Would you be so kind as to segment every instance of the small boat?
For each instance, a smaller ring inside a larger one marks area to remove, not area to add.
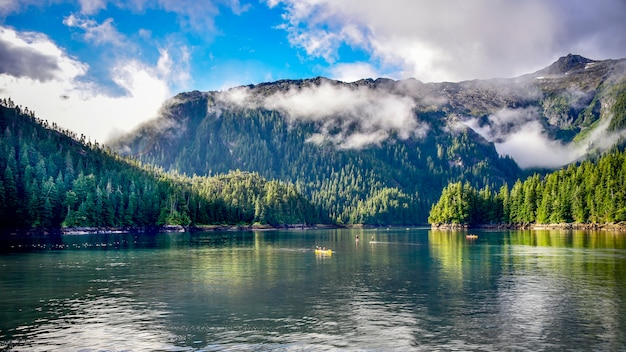
[[[319,249],[315,249],[315,254],[318,255],[332,255],[332,253],[333,253],[331,249],[321,249],[317,248]]]
[[[478,235],[474,234],[467,234],[466,237],[466,239],[477,239],[478,237]]]

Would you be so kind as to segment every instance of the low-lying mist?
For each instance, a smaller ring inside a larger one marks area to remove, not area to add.
[[[285,115],[291,123],[302,122],[314,122],[319,124],[319,132],[309,137],[310,142],[319,144],[329,142],[340,148],[349,149],[358,149],[373,145],[378,145],[392,135],[404,140],[413,137],[421,137],[430,129],[425,122],[419,121],[415,110],[416,106],[413,98],[363,86],[352,86],[322,82],[321,84],[302,87],[293,85],[288,89],[278,91],[266,96],[255,94],[250,87],[238,87],[224,93],[219,97],[223,103],[245,108],[260,108],[279,111]]]

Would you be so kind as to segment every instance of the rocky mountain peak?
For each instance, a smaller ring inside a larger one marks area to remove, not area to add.
[[[569,54],[566,56],[560,57],[557,61],[541,71],[543,73],[549,75],[561,75],[566,74],[572,71],[578,70],[585,69],[588,64],[595,62],[595,61],[584,57],[579,55]]]

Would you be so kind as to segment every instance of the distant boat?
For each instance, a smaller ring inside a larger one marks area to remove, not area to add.
[[[332,255],[333,251],[330,249],[322,249],[316,248],[315,250],[315,254],[318,255]]]
[[[477,239],[478,237],[478,235],[474,234],[467,234],[466,237],[466,239]]]

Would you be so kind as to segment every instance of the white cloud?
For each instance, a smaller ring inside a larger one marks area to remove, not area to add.
[[[479,126],[476,119],[471,120],[466,124],[473,129],[487,140],[496,142],[504,140],[523,129],[527,129],[529,125],[542,127],[537,122],[539,119],[539,113],[537,107],[530,107],[528,108],[513,109],[505,108],[500,110],[488,117],[489,124],[483,126]]]
[[[84,39],[97,45],[107,44],[111,44],[115,46],[121,46],[124,44],[125,40],[124,36],[116,30],[113,24],[113,19],[111,18],[106,19],[103,23],[99,24],[95,20],[79,15],[72,14],[64,18],[63,22],[66,26],[80,28],[85,32]]]
[[[17,0],[3,0],[1,1],[0,2],[0,15],[5,16],[16,11],[19,6]]]
[[[265,2],[271,7],[283,6],[285,22],[283,26],[287,31],[291,44],[302,49],[310,56],[325,58],[329,63],[338,60],[338,49],[344,44],[369,52],[372,62],[379,66],[378,71],[395,71],[394,78],[414,77],[424,81],[457,81],[467,79],[514,76],[535,70],[570,52],[581,54],[596,59],[626,57],[626,22],[622,20],[626,12],[626,3],[621,0],[605,0],[591,7],[586,0],[557,0],[553,1],[533,0],[518,2],[490,0],[463,1],[447,0],[426,0],[422,1],[402,0],[273,0]]]
[[[172,57],[171,52],[175,50],[162,48],[158,50],[160,54],[156,69],[160,76],[166,78],[172,85],[179,87],[186,87],[192,79],[190,73],[190,68],[189,64],[190,60],[190,54],[189,49],[185,46],[181,46],[178,51],[179,55],[175,58]]]
[[[81,8],[81,13],[86,14],[94,14],[101,10],[105,9],[107,5],[107,0],[78,0],[79,3]]]
[[[557,141],[551,140],[545,135],[540,124],[536,120],[522,125],[519,130],[513,133],[500,143],[495,143],[496,148],[501,155],[510,155],[518,164],[521,168],[536,167],[555,168],[572,162],[584,155],[585,149],[571,145],[565,145]]]
[[[242,5],[239,0],[216,0],[208,1],[186,0],[134,0],[128,1],[102,0],[102,2],[111,3],[118,7],[130,10],[136,12],[143,12],[147,9],[159,9],[176,14],[180,25],[186,30],[190,30],[207,35],[211,36],[220,31],[215,26],[215,17],[219,15],[221,7],[226,7],[236,14],[240,14],[249,10],[251,6],[248,4]]]
[[[69,57],[43,34],[34,32],[18,32],[10,28],[0,27],[0,74],[4,74],[16,77],[26,77],[37,80],[42,81],[53,79],[61,79],[67,76],[75,77],[84,74],[87,69],[87,65],[81,63]]]
[[[35,111],[38,117],[58,124],[79,134],[84,134],[93,140],[106,141],[113,133],[128,132],[144,121],[156,117],[159,107],[171,95],[169,83],[175,80],[184,80],[188,77],[183,61],[179,67],[170,57],[169,50],[161,49],[159,61],[154,67],[136,60],[117,60],[110,71],[112,81],[127,93],[121,96],[107,96],[100,87],[92,83],[86,83],[84,79],[88,70],[88,66],[70,57],[59,47],[42,35],[18,33],[4,27],[3,32],[10,36],[2,36],[3,41],[11,41],[12,46],[18,46],[54,59],[55,67],[50,79],[40,81],[35,77],[4,72],[0,73],[0,91],[2,95],[10,97],[17,103]]]
[[[345,82],[353,82],[361,79],[368,78],[374,78],[381,77],[381,73],[379,73],[375,67],[368,63],[362,62],[357,62],[355,63],[340,63],[333,66],[330,71],[330,78],[331,78]]]
[[[238,0],[213,0],[209,1],[183,0],[89,0],[68,1],[64,0],[0,0],[0,17],[20,12],[29,7],[35,7],[44,8],[52,4],[61,3],[78,3],[81,15],[95,15],[109,7],[113,7],[138,13],[142,13],[149,9],[157,9],[177,14],[181,27],[207,35],[214,35],[218,30],[215,26],[214,18],[220,14],[220,8],[226,7],[235,14],[239,15],[251,9],[251,4],[243,4]]]
[[[481,126],[476,118],[463,122],[469,127],[489,141],[494,143],[496,149],[500,155],[509,155],[523,168],[539,167],[550,168],[556,168],[576,161],[584,157],[590,148],[596,148],[600,150],[604,150],[612,146],[622,136],[626,135],[624,131],[620,133],[610,133],[606,130],[611,119],[606,119],[589,134],[586,139],[578,142],[564,143],[560,141],[550,139],[541,123],[537,108],[522,108],[518,109],[503,109],[487,117],[488,123]]]
[[[402,140],[415,136],[422,137],[428,128],[425,123],[418,121],[414,109],[416,104],[412,98],[372,89],[364,86],[352,87],[323,81],[318,85],[312,84],[301,86],[292,85],[288,90],[261,97],[253,94],[249,88],[243,87],[230,90],[222,94],[223,101],[241,106],[252,107],[261,107],[282,112],[293,122],[315,122],[318,126],[319,132],[309,137],[309,141],[315,143],[330,142],[341,148],[357,149],[373,145],[378,145],[393,134]]]
[[[32,6],[38,6],[40,7],[45,6],[55,1],[56,0],[0,0],[0,16],[5,16],[21,11],[25,8]]]
[[[465,124],[490,142],[494,142],[496,149],[500,155],[508,155],[514,159],[521,168],[538,167],[555,168],[572,162],[585,154],[585,148],[578,145],[565,145],[561,142],[552,140],[547,137],[539,119],[537,108],[523,108],[521,109],[503,109],[489,116],[488,123],[481,126],[476,118],[468,120]]]

